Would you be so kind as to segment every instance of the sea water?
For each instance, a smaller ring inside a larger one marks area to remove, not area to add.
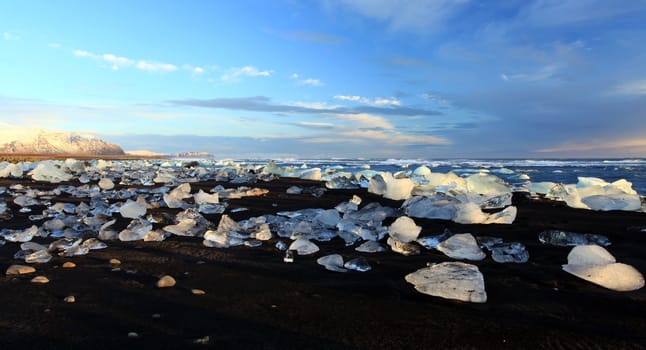
[[[427,166],[434,172],[444,173],[453,172],[462,176],[466,176],[483,171],[489,172],[512,184],[520,184],[527,181],[522,175],[527,175],[532,182],[540,182],[547,181],[568,184],[574,184],[578,182],[578,177],[595,177],[611,182],[621,179],[625,179],[633,183],[633,190],[646,197],[646,158],[616,159],[468,159],[363,159],[331,158],[329,159],[273,159],[275,163],[281,167],[288,166],[300,167],[304,165],[311,168],[316,167],[323,169],[333,167],[342,168],[342,171],[353,172],[364,170],[368,167],[372,170],[394,172],[410,170],[411,171],[420,166]],[[268,160],[254,160],[246,159],[238,161],[255,164],[265,164]]]

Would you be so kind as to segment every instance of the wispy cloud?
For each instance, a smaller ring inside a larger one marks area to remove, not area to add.
[[[574,151],[575,152],[595,151],[602,150],[610,150],[633,149],[637,148],[646,151],[646,138],[626,138],[628,139],[607,140],[596,140],[593,142],[588,143],[566,144],[553,147],[538,149],[537,152],[544,153],[553,153]]]
[[[20,38],[19,36],[10,32],[5,31],[5,32],[2,33],[2,39],[6,41],[12,41],[19,40]]]
[[[137,60],[109,53],[102,54],[98,54],[83,50],[78,49],[73,51],[73,55],[77,57],[91,59],[102,64],[107,64],[111,69],[116,70],[127,67],[132,67],[139,70],[151,72],[172,72],[178,69],[176,65],[168,63],[164,63],[153,61],[141,60]]]
[[[386,22],[391,30],[424,33],[442,24],[465,4],[468,0],[413,0],[403,1],[381,0],[341,0],[339,2],[363,16]]]
[[[526,73],[506,74],[504,73],[500,76],[502,80],[509,81],[518,81],[533,82],[546,80],[555,77],[559,70],[559,67],[555,65],[549,65],[530,73]]]
[[[400,55],[393,55],[385,57],[385,62],[391,65],[402,67],[420,68],[432,66],[430,62],[417,58]]]
[[[293,40],[312,43],[321,44],[327,44],[329,45],[334,44],[338,44],[346,42],[347,40],[345,37],[323,33],[313,32],[292,32],[280,34],[284,37]]]
[[[302,121],[294,124],[301,127],[303,127],[317,129],[331,129],[335,127],[335,124],[330,123],[318,122],[306,122]]]
[[[51,42],[47,44],[47,47],[54,49],[58,49],[62,47],[63,46],[59,43],[55,42]]]
[[[141,70],[153,72],[156,71],[168,72],[172,72],[177,70],[177,66],[172,64],[139,60],[136,65],[136,68]]]
[[[221,80],[229,82],[235,82],[239,81],[243,78],[248,77],[269,77],[273,72],[269,70],[261,70],[253,66],[247,66],[230,68],[221,76]]]
[[[221,109],[241,110],[245,111],[296,114],[359,114],[363,113],[381,115],[408,116],[422,116],[440,115],[443,113],[433,110],[406,107],[392,102],[388,104],[385,103],[365,106],[328,106],[324,104],[287,104],[273,103],[269,97],[263,96],[254,96],[252,97],[230,98],[196,99],[171,100],[166,102],[174,105]]]
[[[628,81],[620,84],[614,87],[611,91],[612,93],[620,95],[646,95],[646,80],[634,80],[632,81]]]
[[[316,87],[321,86],[325,85],[324,84],[320,79],[310,78],[303,78],[300,74],[294,73],[290,75],[290,79],[295,80],[300,84],[303,85]]]
[[[336,95],[332,98],[345,101],[357,102],[372,106],[401,106],[401,101],[396,98],[384,98],[380,97],[374,98],[369,98],[363,97],[356,95]]]

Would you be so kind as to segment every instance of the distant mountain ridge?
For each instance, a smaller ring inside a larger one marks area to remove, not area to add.
[[[92,135],[84,135],[77,132],[64,132],[48,131],[40,129],[19,129],[12,128],[0,131],[0,153],[11,154],[68,154],[91,155],[121,155],[125,154],[122,148],[118,145],[107,142]]]

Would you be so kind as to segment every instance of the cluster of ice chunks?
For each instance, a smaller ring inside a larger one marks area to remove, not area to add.
[[[641,198],[632,188],[632,183],[624,179],[609,183],[602,179],[591,177],[578,177],[578,184],[565,184],[549,182],[542,182],[532,183],[530,187],[530,192],[543,195],[547,198],[564,202],[569,206],[575,208],[588,209],[600,211],[620,210],[629,211],[639,211],[642,207]]]
[[[496,262],[501,263],[524,263],[528,261],[529,257],[529,253],[524,245],[519,242],[503,242],[502,238],[484,236],[480,236],[476,238],[480,245],[490,251],[492,259]]]
[[[372,268],[365,258],[361,257],[355,258],[344,262],[343,257],[338,254],[331,254],[319,258],[317,261],[318,264],[324,266],[328,270],[338,272],[347,272],[348,270],[352,270],[362,272],[368,271]]]
[[[516,217],[517,211],[516,206],[509,206],[499,212],[490,214],[483,212],[481,207],[472,202],[462,202],[459,198],[445,194],[439,193],[433,196],[415,196],[405,201],[402,206],[405,213],[410,216],[421,218],[451,220],[458,223],[465,224],[512,224]]]

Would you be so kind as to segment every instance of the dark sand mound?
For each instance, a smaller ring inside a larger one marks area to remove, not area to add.
[[[168,349],[209,347],[223,349],[439,349],[504,348],[571,349],[646,348],[646,290],[614,292],[579,279],[561,270],[570,248],[542,245],[537,235],[546,228],[607,235],[613,244],[607,248],[618,260],[646,272],[646,215],[632,212],[597,212],[573,209],[554,202],[526,200],[517,195],[518,216],[513,225],[463,225],[441,220],[414,220],[423,228],[421,236],[440,233],[445,230],[493,236],[525,244],[531,256],[527,264],[497,264],[490,258],[474,263],[484,275],[488,299],[486,304],[469,304],[419,294],[403,277],[431,262],[452,261],[440,252],[423,250],[421,255],[407,257],[391,252],[372,254],[358,253],[337,237],[330,242],[316,242],[322,250],[312,256],[296,256],[294,264],[283,263],[283,255],[274,248],[275,238],[258,248],[238,247],[227,249],[206,248],[198,238],[172,237],[163,242],[106,242],[110,247],[75,258],[54,257],[48,264],[35,264],[37,274],[0,277],[0,349],[113,349],[117,348]],[[293,185],[321,187],[321,183],[285,179],[253,185],[271,190],[266,196],[231,200],[229,209],[244,207],[250,210],[229,214],[236,220],[287,210],[307,208],[331,208],[355,194],[363,198],[363,205],[373,201],[397,208],[401,204],[358,190],[328,190],[320,199],[309,195],[287,195],[284,190]],[[366,257],[374,269],[365,273],[351,272],[343,274],[327,271],[316,263],[316,257],[336,252],[346,257]],[[0,270],[21,261],[12,258],[20,245],[8,242],[0,248]],[[15,218],[1,223],[2,227],[25,228],[33,224],[11,203]],[[168,273],[178,281],[176,287],[160,289],[154,286],[158,278]],[[46,275],[52,282],[42,285],[29,283],[35,275]],[[212,189],[217,183],[191,184],[193,191]],[[19,180],[33,188],[50,188],[56,186]],[[112,257],[122,261],[117,272],[109,262]],[[77,268],[62,269],[64,261],[75,261]],[[64,303],[63,298],[74,294],[76,303]],[[195,340],[209,336],[207,344],[193,344]],[[204,290],[206,295],[193,295],[193,288]],[[205,215],[217,224],[220,215]],[[2,180],[0,187],[17,181]],[[75,198],[56,198],[78,203]],[[117,222],[124,228],[127,220]],[[138,338],[127,336],[136,331]]]

